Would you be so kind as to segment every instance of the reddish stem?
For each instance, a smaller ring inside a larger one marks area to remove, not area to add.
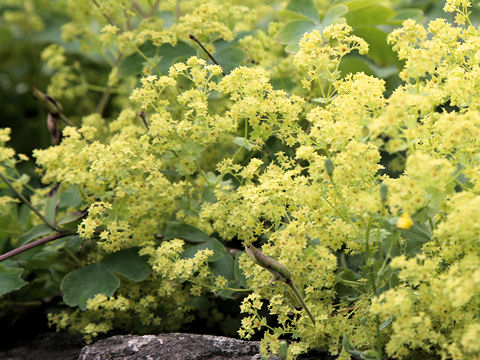
[[[56,233],[54,234],[46,237],[32,242],[19,247],[15,249],[4,254],[0,255],[0,262],[5,260],[16,255],[29,249],[43,244],[54,240],[65,236],[70,235],[71,234],[61,233]]]

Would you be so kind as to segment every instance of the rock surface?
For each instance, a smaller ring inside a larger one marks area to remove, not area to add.
[[[76,336],[66,333],[56,333],[54,332],[41,334],[33,339],[14,344],[10,344],[12,348],[0,351],[0,359],[5,360],[77,360],[81,349],[85,344],[81,336]],[[8,344],[2,344],[2,348],[9,348]]]
[[[156,336],[152,335],[139,336],[129,335],[115,336],[107,338],[86,346],[81,336],[76,336],[66,333],[44,333],[33,339],[15,344],[1,344],[0,360],[150,360],[231,360],[260,360],[259,349],[259,341],[246,341],[230,338],[217,336],[179,333],[165,334]],[[297,360],[329,360],[334,359],[322,352],[317,352],[301,356]],[[278,357],[271,356],[269,360],[278,360]]]
[[[178,360],[202,360],[206,359],[219,360],[229,359],[246,360],[261,359],[259,355],[259,346],[258,342],[245,341],[224,337],[205,335],[172,333],[155,336],[151,335],[141,336],[134,336],[130,335],[122,336],[114,336],[97,342],[82,349],[79,360],[124,360],[155,360],[159,359]]]
[[[173,333],[156,336],[151,335],[141,336],[128,335],[124,336],[114,336],[97,342],[82,349],[79,360],[194,360],[260,360],[259,349],[259,342],[253,341],[244,341],[225,337],[193,334]],[[312,360],[323,360],[334,359],[321,352],[300,357],[297,359]],[[271,360],[279,359],[277,357],[270,357]]]

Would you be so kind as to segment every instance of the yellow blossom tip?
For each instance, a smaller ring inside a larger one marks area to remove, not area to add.
[[[413,226],[413,222],[412,218],[407,214],[409,213],[404,213],[397,219],[397,223],[396,224],[397,228],[406,230],[412,227]]]

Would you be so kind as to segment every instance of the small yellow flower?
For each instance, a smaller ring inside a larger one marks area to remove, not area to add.
[[[405,230],[410,228],[413,226],[413,222],[412,218],[407,214],[409,213],[403,213],[398,219],[396,224],[397,228],[403,229]]]

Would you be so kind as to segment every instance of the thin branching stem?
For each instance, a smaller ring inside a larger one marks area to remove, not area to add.
[[[21,246],[4,254],[0,255],[0,262],[5,260],[16,255],[32,248],[46,243],[72,234],[64,233],[65,232],[61,233],[56,233]]]
[[[203,45],[192,33],[191,35],[190,33],[189,38],[196,42],[207,55],[214,63],[215,64],[221,67],[221,66],[212,55]],[[225,75],[225,73],[222,67],[222,73],[224,77]]]
[[[53,230],[54,230],[61,233],[64,231],[61,229],[41,214],[39,210],[33,206],[27,198],[11,184],[11,183],[0,171],[0,177],[7,185],[20,199],[26,205],[48,226]]]

